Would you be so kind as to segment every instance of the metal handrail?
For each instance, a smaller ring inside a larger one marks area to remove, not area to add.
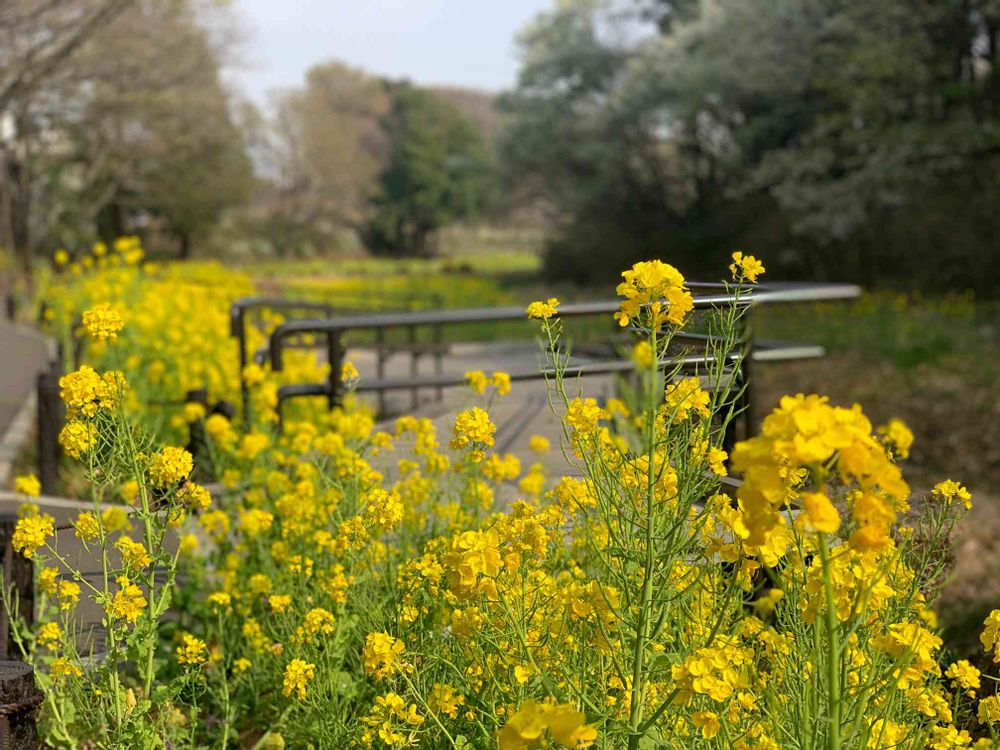
[[[489,308],[462,308],[417,312],[394,312],[346,316],[334,319],[304,319],[283,323],[276,327],[270,336],[269,349],[270,364],[273,370],[281,372],[283,365],[282,355],[285,337],[302,333],[343,333],[358,329],[378,329],[430,325],[448,325],[525,320],[525,310],[521,305]],[[812,301],[855,298],[860,295],[860,287],[852,284],[815,285],[804,283],[771,283],[743,289],[744,294],[740,299],[740,305],[754,305],[763,303]],[[558,314],[560,318],[615,313],[620,307],[619,299],[593,302],[571,303],[560,305]],[[694,297],[694,309],[704,309],[733,302],[732,293],[699,295]],[[694,282],[687,285],[690,289],[725,290],[727,285],[710,282]]]
[[[282,402],[288,398],[313,395],[326,396],[332,406],[339,403],[341,388],[337,375],[346,349],[341,338],[348,332],[365,329],[374,330],[380,339],[386,329],[407,328],[412,332],[421,326],[430,326],[439,331],[441,326],[522,320],[526,320],[524,307],[519,306],[490,308],[469,308],[414,312],[394,312],[342,316],[334,319],[302,319],[282,323],[272,331],[267,348],[272,371],[283,370],[283,354],[288,338],[303,334],[322,334],[326,339],[330,371],[325,383],[285,385],[278,391],[278,411],[280,420]],[[687,285],[694,294],[694,309],[706,309],[734,303],[747,307],[765,303],[781,303],[855,298],[860,294],[860,288],[850,284],[772,283],[740,288],[741,295],[736,299],[733,285],[708,282],[692,282]],[[421,377],[411,368],[410,377],[390,379],[380,377],[374,382],[362,383],[357,390],[382,392],[389,389],[431,387],[441,388],[460,384],[465,380],[439,372],[430,377]],[[619,299],[561,304],[558,313],[560,318],[610,314],[620,309]],[[748,334],[738,343],[740,376],[744,386],[744,407],[749,401],[749,369],[753,354],[753,337]],[[580,367],[580,373],[621,372],[633,367],[632,362],[620,361],[592,364]],[[705,344],[712,342],[712,336],[678,331],[678,339]],[[545,378],[546,372],[519,373],[517,379]],[[748,408],[745,418],[748,422],[751,418]]]
[[[283,404],[286,399],[304,396],[325,396],[332,407],[340,403],[342,388],[337,378],[344,352],[342,335],[355,330],[375,330],[380,337],[387,328],[406,328],[413,332],[420,326],[431,326],[440,331],[441,326],[518,320],[526,321],[525,310],[520,306],[451,309],[410,313],[388,313],[346,316],[335,319],[306,319],[286,322],[276,327],[270,336],[269,349],[272,370],[281,371],[284,365],[282,355],[286,339],[299,334],[320,334],[326,337],[330,370],[325,383],[290,384],[280,388],[277,395],[279,425],[283,420]],[[422,378],[411,368],[410,378],[389,380],[381,377],[374,383],[369,383],[360,390],[377,392],[381,398],[384,391],[396,388],[410,388],[415,398],[416,390],[423,386],[440,389],[462,383],[454,376],[439,372],[432,378]],[[619,310],[619,300],[563,304],[559,309],[559,318],[606,315]],[[703,309],[736,302],[742,306],[750,304],[754,290],[748,290],[746,295],[735,300],[732,293],[712,293],[694,297],[694,308]],[[595,374],[627,371],[634,364],[618,360],[606,363],[594,363],[570,369],[570,374]],[[710,342],[710,336],[679,331],[678,338],[699,343]],[[536,370],[530,373],[519,373],[511,379],[524,380],[548,377],[544,371]],[[690,288],[715,292],[726,287],[721,284],[691,284]],[[740,342],[743,352],[749,352],[749,342]]]
[[[434,325],[455,325],[518,320],[526,320],[525,309],[522,305],[490,308],[461,308],[411,313],[390,313],[349,316],[333,319],[305,319],[286,322],[276,327],[270,336],[269,353],[272,370],[280,372],[283,368],[284,339],[296,334],[311,333],[343,334],[358,329],[380,329]],[[563,318],[615,313],[620,307],[619,300],[595,302],[570,303],[559,306],[558,317]],[[710,295],[695,298],[695,309],[703,309],[731,302],[732,295]],[[740,305],[750,305],[750,294],[741,300]]]

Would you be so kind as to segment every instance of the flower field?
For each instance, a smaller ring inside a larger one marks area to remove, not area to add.
[[[566,375],[567,335],[555,297],[526,307],[555,374],[546,384],[559,424],[560,444],[537,435],[513,454],[498,453],[492,408],[512,391],[506,373],[469,372],[469,405],[451,416],[446,433],[418,414],[379,425],[353,393],[358,373],[349,363],[340,374],[349,395],[341,408],[303,404],[276,429],[273,398],[282,378],[322,377],[322,366],[300,351],[280,375],[254,365],[243,373],[256,407],[251,425],[183,403],[183,392],[200,387],[234,402],[241,382],[228,320],[229,302],[254,290],[250,279],[207,264],[149,269],[135,240],[123,240],[38,281],[43,318],[64,344],[68,367],[60,384],[69,419],[60,438],[91,504],[67,531],[97,559],[102,575],[85,577],[64,559],[53,520],[32,503],[38,482],[28,475],[17,480],[26,500],[13,542],[37,566],[38,622],[15,626],[15,638],[45,692],[39,720],[45,742],[57,748],[530,748],[816,750],[1000,747],[1000,609],[990,612],[979,631],[981,666],[948,657],[934,607],[947,571],[947,540],[974,502],[965,485],[942,476],[929,493],[913,493],[901,468],[919,438],[899,419],[873,423],[860,405],[835,405],[821,395],[786,395],[764,420],[759,434],[725,450],[726,426],[738,416],[738,394],[726,387],[745,307],[740,302],[765,268],[752,256],[733,255],[732,302],[711,312],[707,325],[720,342],[694,378],[668,353],[676,335],[692,322],[693,299],[681,271],[655,260],[623,272],[617,325],[633,334],[636,387],[624,397],[599,400]],[[94,655],[80,637],[75,611],[85,598],[101,608],[105,649]],[[550,475],[537,459],[549,451],[563,452],[566,471]],[[194,457],[183,447],[193,429],[206,435],[207,449]]]

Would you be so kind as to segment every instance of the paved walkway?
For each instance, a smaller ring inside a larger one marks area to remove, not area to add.
[[[26,438],[34,421],[34,398],[36,377],[46,366],[50,358],[52,343],[40,333],[26,326],[0,320],[0,488],[6,485],[11,469],[12,463]]]
[[[505,397],[494,397],[489,405],[490,414],[497,426],[495,450],[501,453],[514,453],[521,459],[524,470],[537,458],[526,447],[532,435],[542,435],[549,439],[553,449],[540,459],[551,474],[571,471],[559,449],[563,433],[560,420],[549,406],[546,381],[513,382],[511,393]],[[461,375],[470,370],[482,370],[488,375],[495,370],[526,372],[540,367],[540,351],[536,341],[454,345],[444,362],[444,372]],[[445,388],[443,400],[437,401],[434,389],[422,389],[417,408],[412,408],[410,391],[389,392],[387,400],[389,414],[411,414],[431,418],[435,423],[440,441],[444,444],[450,439],[456,411],[476,405],[485,405],[493,388],[488,389],[484,396],[476,396],[468,386]],[[604,399],[614,395],[614,383],[611,375],[592,375],[578,380],[568,379],[565,385],[572,396],[579,387],[582,395]],[[362,379],[375,376],[374,353],[366,350],[348,351],[348,356],[358,368]],[[399,357],[397,362],[391,361],[386,373],[388,377],[402,376],[409,372],[408,357]],[[421,363],[421,374],[431,374],[432,366],[429,360]],[[382,425],[383,429],[391,429],[393,418]],[[366,394],[364,398],[374,401],[374,397]],[[590,361],[580,356],[580,362]]]

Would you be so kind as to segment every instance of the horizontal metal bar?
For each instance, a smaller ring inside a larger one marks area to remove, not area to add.
[[[247,310],[254,308],[266,308],[292,310],[319,311],[331,316],[338,308],[330,303],[281,297],[250,296],[238,299],[230,307],[231,335],[239,336],[241,331],[243,318]]]
[[[385,378],[373,380],[361,379],[355,389],[359,393],[379,392],[417,387],[457,387],[467,383],[466,375],[450,374],[429,374],[416,377]],[[822,346],[793,342],[766,340],[756,343],[751,355],[752,361],[781,361],[823,357],[826,351]],[[567,367],[564,374],[571,377],[632,371],[636,368],[634,362],[622,359],[591,363],[584,363]],[[278,400],[302,396],[328,396],[329,388],[326,383],[286,385],[279,389]],[[554,370],[537,370],[509,373],[513,382],[536,380],[553,376]],[[687,368],[706,363],[705,355],[689,355],[680,363]],[[734,352],[729,358],[734,360],[739,356]]]
[[[824,346],[806,343],[757,340],[754,345],[751,358],[755,362],[766,362],[821,358],[825,356],[826,352]]]
[[[516,320],[525,320],[525,309],[520,306],[451,309],[417,312],[400,312],[347,316],[334,319],[306,319],[286,322],[276,327],[270,338],[270,355],[272,368],[278,372],[283,368],[282,351],[284,338],[298,333],[341,333],[358,329],[382,329],[405,326],[440,325],[453,325]],[[860,294],[860,287],[849,284],[772,283],[759,285],[749,290],[740,300],[741,305],[855,298]],[[620,308],[619,300],[600,301],[564,304],[558,309],[560,318],[614,313]],[[697,310],[733,303],[733,295],[726,286],[700,282],[699,287],[724,290],[723,294],[708,294],[694,297],[694,305]]]
[[[361,380],[356,387],[356,392],[373,392],[402,389],[414,387],[452,387],[464,385],[468,382],[464,375],[454,374],[428,374],[414,377],[387,378],[369,381]],[[635,370],[635,363],[630,360],[611,360],[609,361],[579,364],[566,367],[563,375],[570,377],[628,372]],[[286,385],[279,389],[278,394],[279,401],[289,398],[303,396],[322,396],[328,394],[328,386],[324,383]],[[549,368],[509,373],[512,382],[518,382],[544,379],[555,376],[555,371]],[[707,363],[704,355],[690,355],[681,362],[682,366],[690,368]],[[728,357],[733,361],[737,360],[739,354],[733,353]]]
[[[390,313],[343,317],[335,319],[308,319],[285,322],[275,328],[270,337],[270,353],[272,369],[279,372],[283,366],[282,357],[283,339],[289,336],[302,333],[344,333],[352,330],[365,329],[375,330],[397,327],[431,325],[453,325],[520,320],[527,321],[524,306],[509,307],[450,309],[412,313]],[[559,318],[606,314],[610,314],[619,310],[619,301],[610,301],[573,303],[560,306]],[[728,303],[732,299],[727,295],[711,295],[706,297],[696,298],[696,306],[707,307]],[[750,304],[749,296],[743,304]]]
[[[772,282],[760,285],[755,293],[754,300],[755,304],[785,303],[855,299],[861,296],[862,290],[860,286],[854,284],[838,283]]]

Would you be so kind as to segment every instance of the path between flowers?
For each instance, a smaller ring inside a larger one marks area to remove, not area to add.
[[[51,343],[41,334],[27,327],[0,319],[0,489],[6,485],[14,461],[24,442],[29,436],[34,417],[35,384],[38,373],[45,369],[51,355]]]
[[[442,401],[434,400],[432,389],[422,390],[418,407],[412,410],[410,391],[396,391],[386,397],[391,414],[410,414],[433,419],[440,442],[445,443],[451,438],[455,413],[475,405],[486,407],[497,426],[495,452],[513,453],[520,458],[525,472],[534,461],[541,462],[550,476],[576,472],[561,453],[562,423],[549,405],[547,386],[544,380],[515,382],[509,395],[490,399],[491,388],[482,396],[476,396],[467,386],[445,389]],[[536,342],[500,342],[487,344],[456,344],[445,361],[444,372],[462,374],[471,370],[482,370],[488,377],[493,371],[528,372],[540,367],[540,353]],[[615,395],[613,377],[608,375],[593,375],[579,380],[567,379],[566,385],[569,396],[581,395],[603,400]],[[347,352],[364,379],[375,372],[374,354],[365,350]],[[538,458],[528,450],[528,439],[534,435],[542,435],[550,441],[552,450]],[[400,358],[397,363],[390,363],[387,377],[406,376],[409,365]],[[395,418],[389,418],[379,425],[380,429],[392,432]],[[420,374],[431,373],[430,361],[421,364]],[[579,356],[579,362],[598,361]],[[561,405],[557,405],[556,412],[561,413]]]

